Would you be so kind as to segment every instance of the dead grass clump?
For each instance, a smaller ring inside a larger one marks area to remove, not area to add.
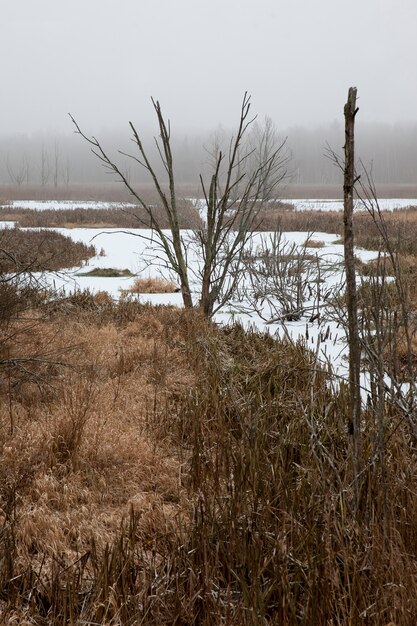
[[[87,272],[77,273],[77,276],[85,276],[106,277],[129,277],[133,275],[129,269],[102,268],[94,268]]]
[[[53,317],[57,315],[71,317],[77,315],[79,318],[96,317],[96,323],[100,320],[103,322],[112,319],[118,309],[117,303],[115,303],[108,292],[100,291],[94,293],[89,290],[78,290],[68,295],[59,295],[50,300],[45,304],[44,311],[48,316]]]
[[[302,245],[307,248],[323,248],[325,245],[326,244],[322,241],[307,239]]]
[[[131,293],[146,293],[150,294],[155,293],[174,293],[180,290],[178,288],[175,284],[160,277],[153,277],[143,278],[137,277],[133,284],[127,291]]]
[[[367,263],[362,265],[361,272],[363,276],[388,276],[393,277],[399,273],[404,280],[412,279],[413,281],[417,276],[417,256],[406,254],[404,255],[396,255],[393,260],[389,255],[382,255],[377,259],[372,260]]]

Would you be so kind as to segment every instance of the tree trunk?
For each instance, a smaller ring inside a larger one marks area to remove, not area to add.
[[[361,411],[360,376],[360,347],[358,325],[355,264],[354,255],[353,210],[353,196],[355,181],[354,150],[354,129],[355,117],[358,110],[356,106],[356,88],[349,88],[348,99],[344,107],[345,125],[345,143],[344,150],[345,154],[344,175],[344,252],[346,279],[346,288],[348,319],[349,372],[350,408],[350,421],[349,428],[353,438],[353,464],[355,488],[355,506],[358,506],[358,480],[361,469],[361,440],[360,433]]]

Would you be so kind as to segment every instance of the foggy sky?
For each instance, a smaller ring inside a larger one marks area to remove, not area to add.
[[[0,0],[1,12],[0,60],[1,100],[0,133],[73,132],[67,113],[71,112],[86,131],[97,133],[124,126],[131,119],[142,129],[152,121],[151,95],[160,100],[164,112],[177,130],[206,130],[221,124],[227,128],[236,123],[242,96],[246,89],[252,94],[253,111],[271,117],[278,128],[320,125],[341,118],[349,86],[357,85],[361,122],[388,122],[417,121],[417,96],[415,32],[417,17],[417,0],[255,0],[113,0]]]

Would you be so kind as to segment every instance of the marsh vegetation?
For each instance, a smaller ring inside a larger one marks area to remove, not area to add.
[[[417,472],[414,429],[401,406],[388,396],[382,408],[375,387],[362,418],[364,460],[359,509],[354,504],[347,390],[305,345],[237,327],[220,328],[203,318],[198,311],[142,305],[125,297],[117,303],[105,293],[78,293],[51,299],[44,293],[10,284],[1,309],[1,428],[0,499],[2,526],[0,538],[0,599],[2,615],[9,623],[62,624],[243,624],[414,623],[417,537],[416,499],[411,487]],[[386,254],[360,271],[368,276],[360,293],[360,310],[374,312],[377,296],[385,309],[383,359],[399,379],[407,379],[408,348],[403,325],[398,320],[400,301],[391,280],[381,294],[380,279],[397,271]],[[393,236],[406,289],[408,310],[414,310],[415,264],[403,239]],[[388,229],[404,216],[410,233],[413,211],[387,217]],[[305,253],[304,262],[313,262],[314,248]],[[369,332],[374,337],[375,323],[368,314]],[[300,262],[294,254],[284,261]],[[3,235],[16,237],[14,228]],[[385,424],[381,435],[378,418]]]

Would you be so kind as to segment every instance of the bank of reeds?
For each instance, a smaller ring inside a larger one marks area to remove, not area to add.
[[[140,207],[122,207],[116,208],[107,208],[41,209],[28,209],[16,207],[0,207],[0,220],[16,221],[20,227],[57,227],[68,228],[72,227],[91,228],[151,228],[151,220],[144,209]],[[179,222],[181,228],[197,228],[201,223],[198,213],[189,201],[183,201],[179,208]],[[169,228],[169,221],[163,210],[155,205],[153,209],[154,214],[162,228]]]
[[[3,618],[13,624],[207,624],[251,625],[414,624],[417,607],[414,591],[417,572],[417,499],[413,489],[417,468],[414,440],[408,425],[394,409],[386,406],[385,457],[383,472],[376,451],[374,417],[370,406],[364,414],[362,428],[364,461],[359,507],[354,506],[347,395],[344,385],[334,391],[328,373],[319,367],[313,355],[300,344],[294,345],[236,327],[221,330],[203,320],[198,313],[145,306],[127,300],[119,305],[87,294],[71,301],[72,309],[50,309],[29,341],[61,350],[66,367],[44,363],[37,380],[18,382],[12,370],[2,389],[0,487],[2,526],[0,536],[0,601]],[[24,342],[13,347],[17,355],[33,346]]]
[[[104,228],[108,227],[127,228],[150,228],[150,221],[145,212],[139,208],[84,209],[56,210],[40,210],[0,207],[0,219],[17,221],[20,226],[29,227],[77,227]],[[294,211],[288,206],[278,202],[276,206],[261,211],[255,224],[256,230],[269,231],[281,230],[285,232],[327,232],[343,236],[343,216],[342,212],[324,211]],[[415,207],[383,212],[390,246],[399,253],[404,255],[417,254],[417,211]],[[386,244],[371,216],[365,212],[356,212],[354,224],[356,246],[374,250],[386,249]],[[201,226],[200,216],[189,201],[184,201],[179,213],[181,228],[195,229]],[[162,228],[168,228],[169,224],[163,210],[155,206],[155,213]]]
[[[88,246],[81,242],[76,242],[58,232],[44,230],[26,231],[15,228],[0,229],[0,273],[14,273],[33,272],[54,271],[81,265],[83,261],[96,255],[96,251],[93,245]]]
[[[343,213],[330,211],[285,211],[279,212],[267,211],[260,214],[259,229],[264,231],[279,230],[286,232],[322,232],[333,233],[343,236]],[[400,254],[417,254],[417,213],[414,208],[392,211],[384,211],[383,215],[391,247]],[[354,225],[355,245],[372,250],[386,249],[386,243],[372,217],[366,212],[355,213]]]

